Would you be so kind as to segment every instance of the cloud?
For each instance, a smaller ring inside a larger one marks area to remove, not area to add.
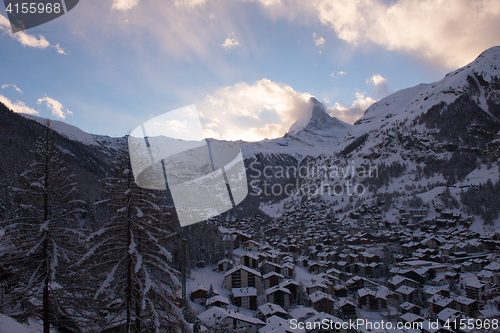
[[[0,87],[3,89],[10,87],[13,87],[18,93],[23,94],[23,91],[15,85],[13,84],[4,84]]]
[[[42,103],[45,103],[52,113],[55,116],[62,119],[65,119],[66,115],[70,115],[74,114],[70,111],[66,109],[64,109],[63,105],[58,101],[52,98],[46,96],[37,100],[37,104],[42,105]]]
[[[196,6],[201,5],[205,3],[205,0],[175,0],[175,6],[180,7],[184,6],[186,7],[190,7],[192,8]]]
[[[139,0],[114,0],[111,8],[114,9],[124,11],[126,11],[136,6],[141,1]]]
[[[18,32],[13,34],[10,24],[9,20],[7,18],[0,14],[0,31],[8,35],[13,39],[18,41],[24,46],[36,48],[44,49],[52,45],[48,41],[40,34],[38,38],[33,35],[28,34],[23,31]],[[57,43],[54,47],[58,53],[66,55],[63,49]]]
[[[235,38],[230,38],[232,37],[230,35],[229,38],[228,36],[223,44],[221,44],[222,48],[223,48],[227,51],[236,47],[239,46],[239,42]],[[234,37],[234,33],[232,33],[232,36]]]
[[[201,116],[205,134],[218,139],[256,141],[266,138],[274,138],[283,136],[288,130],[291,124],[313,105],[309,102],[310,94],[298,92],[288,85],[271,81],[267,79],[262,79],[252,84],[241,82],[219,89],[212,94],[207,96],[203,102],[199,103],[197,108]]]
[[[374,74],[373,76],[367,79],[366,80],[366,84],[374,86],[374,92],[380,97],[384,97],[389,94],[390,91],[387,83],[387,79],[383,77],[379,74]]]
[[[500,3],[496,0],[456,0],[452,2],[446,1],[424,0],[401,0],[388,3],[381,0],[359,0],[355,1],[337,0],[315,0],[314,5],[318,12],[318,17],[322,23],[333,28],[339,38],[353,45],[358,45],[368,42],[380,45],[389,50],[399,50],[409,52],[432,62],[446,67],[455,68],[463,65],[471,61],[485,49],[500,43],[500,35],[496,32],[500,31]]]
[[[26,106],[24,102],[20,101],[12,102],[9,98],[2,95],[0,95],[0,101],[4,104],[10,109],[17,113],[35,114],[39,114],[39,112],[34,109],[27,106]]]
[[[314,31],[313,35],[313,39],[315,43],[316,46],[324,47],[323,46],[325,43],[325,39],[322,37],[318,37],[316,33]]]
[[[363,93],[356,92],[356,99],[351,106],[347,107],[338,103],[336,103],[334,107],[328,108],[327,111],[330,115],[338,118],[339,119],[352,124],[363,115],[365,110],[376,101],[370,97],[365,97]]]
[[[333,78],[338,77],[344,76],[348,74],[349,73],[342,71],[340,71],[336,73],[334,72],[332,72],[330,76]]]
[[[61,45],[57,44],[54,46],[59,54],[67,55],[69,53],[66,53],[64,49],[59,46]]]

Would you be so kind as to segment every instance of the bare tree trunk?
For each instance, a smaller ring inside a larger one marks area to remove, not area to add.
[[[48,252],[48,241],[46,235],[47,231],[45,229],[44,234],[43,249],[43,253],[42,257],[44,268],[44,273],[46,274],[43,292],[43,333],[49,333],[50,329],[49,314],[49,277]],[[43,224],[48,220],[49,209],[48,204],[48,188],[49,166],[49,122],[46,129],[46,140],[45,163],[45,182],[44,186],[45,190],[44,199],[44,211]]]
[[[127,333],[131,333],[131,318],[132,296],[132,256],[130,252],[131,251],[127,251],[127,310],[126,329]],[[131,238],[132,234],[131,215],[131,192],[130,190],[128,195],[127,218],[127,248],[130,249],[131,244],[132,240]],[[129,169],[128,176],[128,189],[132,188],[131,187],[131,179],[132,173]]]

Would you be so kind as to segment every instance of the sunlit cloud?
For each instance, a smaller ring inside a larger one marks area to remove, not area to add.
[[[383,77],[379,74],[374,74],[373,76],[367,79],[366,78],[366,83],[374,87],[374,91],[378,97],[384,97],[389,94],[390,91],[387,83],[387,79]]]
[[[4,104],[10,109],[17,113],[34,114],[38,114],[40,113],[36,110],[25,105],[25,103],[21,101],[12,102],[9,98],[2,95],[0,95],[0,102]]]
[[[335,78],[335,77],[339,77],[347,75],[349,73],[342,71],[338,71],[337,73],[333,72],[331,73],[330,77]]]
[[[267,79],[263,79],[251,84],[241,82],[220,89],[209,95],[199,105],[198,110],[202,119],[205,135],[218,139],[256,141],[266,138],[274,138],[283,136],[288,130],[289,126],[313,105],[309,102],[310,94],[296,91],[288,85],[271,81]]]
[[[328,108],[327,111],[330,115],[336,117],[341,120],[346,122],[352,124],[363,115],[366,109],[377,101],[370,97],[365,97],[364,93],[356,92],[356,99],[351,106],[345,106],[337,103],[332,107]]]
[[[112,9],[120,10],[122,11],[126,11],[136,6],[137,6],[140,1],[141,0],[114,0],[112,5]]]
[[[37,104],[42,105],[44,102],[49,109],[50,109],[52,114],[57,117],[63,119],[65,119],[66,115],[70,115],[74,114],[70,111],[66,109],[64,109],[63,105],[58,101],[54,99],[47,96],[44,97],[37,100]]]
[[[313,39],[315,43],[316,46],[323,46],[325,43],[325,39],[322,37],[317,36],[317,34],[315,33],[313,33]]]
[[[225,43],[221,44],[222,48],[223,48],[227,51],[236,47],[239,46],[239,41],[234,38],[234,32],[232,35],[227,37],[224,42]]]
[[[471,61],[485,49],[500,43],[500,35],[496,32],[500,31],[500,3],[496,0],[479,0],[475,1],[465,0],[445,1],[423,0],[401,0],[388,3],[381,0],[361,0],[355,1],[333,0],[318,0],[313,3],[318,12],[320,21],[334,30],[339,38],[353,45],[357,45],[370,42],[380,45],[389,50],[400,50],[408,52],[439,65],[452,68],[462,66]]]
[[[0,87],[3,89],[7,89],[5,88],[11,87],[15,89],[18,93],[23,94],[23,91],[15,85],[13,84],[4,84]]]
[[[16,40],[24,46],[26,47],[30,47],[44,49],[50,46],[54,47],[58,53],[65,55],[67,54],[58,44],[52,45],[48,42],[44,36],[40,35],[39,34],[38,38],[33,35],[25,33],[24,31],[16,32],[18,33],[13,33],[11,27],[9,20],[4,16],[0,14],[0,32],[9,36],[13,39]]]

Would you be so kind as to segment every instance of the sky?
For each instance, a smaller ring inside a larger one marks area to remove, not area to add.
[[[76,7],[57,19],[22,32],[12,33],[4,6],[0,8],[0,101],[15,111],[66,122],[90,133],[113,136],[125,136],[143,123],[166,112],[194,104],[199,114],[205,136],[221,139],[254,141],[283,136],[294,122],[311,107],[309,97],[314,96],[325,104],[329,114],[349,123],[358,119],[371,104],[400,89],[440,80],[445,74],[472,61],[484,50],[500,43],[500,0],[173,0],[81,0]]]

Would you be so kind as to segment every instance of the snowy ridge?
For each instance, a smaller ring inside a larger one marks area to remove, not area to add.
[[[64,122],[56,120],[51,120],[29,114],[25,114],[21,113],[21,115],[28,119],[34,120],[45,126],[50,122],[50,128],[67,138],[74,141],[78,141],[88,145],[94,146],[98,144],[95,138],[90,134],[82,130],[75,126],[70,125]]]
[[[495,77],[500,77],[500,46],[495,46],[485,51],[469,64],[448,74],[440,81],[430,84],[420,84],[414,87],[401,90],[386,97],[370,106],[362,117],[356,121],[349,134],[350,138],[384,129],[403,121],[411,121],[434,106],[442,102],[449,104],[453,102],[462,95],[467,94],[473,96],[478,104],[485,112],[489,113],[486,97],[492,98],[496,97],[482,87],[481,80],[491,83]],[[479,93],[470,92],[473,90],[471,79],[479,89]]]
[[[305,111],[304,115],[292,124],[288,132],[283,138],[267,139],[257,142],[238,142],[246,159],[257,154],[285,154],[293,157],[300,161],[306,156],[315,157],[324,154],[330,154],[338,149],[336,148],[343,140],[353,126],[327,114],[324,105],[313,97],[310,98],[311,108]]]

